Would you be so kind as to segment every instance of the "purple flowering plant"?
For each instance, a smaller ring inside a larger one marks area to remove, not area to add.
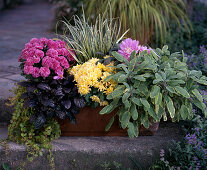
[[[200,49],[199,54],[196,54],[186,55],[188,59],[187,63],[189,67],[189,69],[194,70],[192,69],[203,71],[201,72],[205,75],[207,75],[207,49],[205,45],[201,45],[203,46],[200,46]]]
[[[183,139],[179,142],[173,142],[169,149],[169,152],[165,153],[165,150],[163,149],[160,150],[160,160],[155,163],[152,167],[158,167],[162,169],[170,169],[175,170],[180,169],[193,170],[193,169],[197,170],[201,170],[206,168],[207,166],[207,121],[205,117],[204,119],[204,116],[197,115],[192,121],[194,122],[194,126],[192,129],[188,130],[188,132]]]
[[[135,40],[130,39],[132,38],[128,38],[124,40],[123,40],[120,45],[120,49],[118,51],[119,55],[120,54],[128,60],[129,60],[131,54],[134,50],[135,51],[137,55],[138,52],[148,51],[146,52],[150,53],[151,48],[147,48],[146,46],[139,45],[139,41]]]

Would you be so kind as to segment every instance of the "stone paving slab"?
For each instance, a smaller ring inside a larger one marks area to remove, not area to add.
[[[52,38],[56,37],[54,33],[50,32],[51,27],[51,23],[53,19],[54,15],[54,7],[51,3],[50,5],[47,0],[34,0],[36,1],[29,0],[25,0],[25,3],[11,10],[5,10],[0,12],[0,72],[0,99],[6,99],[14,94],[8,92],[14,85],[14,83],[23,79],[20,75],[21,72],[19,68],[18,58],[21,53],[21,51],[24,47],[24,44],[28,42],[33,37],[39,38],[43,37]]]
[[[111,163],[115,161],[122,164],[123,167],[134,169],[134,165],[129,158],[130,155],[138,162],[143,169],[146,169],[154,160],[159,159],[159,153],[160,149],[165,149],[171,144],[173,140],[178,140],[182,135],[182,133],[178,125],[179,124],[166,122],[160,124],[161,125],[157,133],[153,136],[141,136],[137,138],[131,139],[127,137],[62,137],[59,139],[52,142],[53,146],[53,154],[55,159],[56,169],[67,170],[79,169],[82,170],[101,169],[101,165],[105,162]],[[5,156],[4,148],[0,146],[0,163],[5,161],[12,165],[12,168],[16,168],[21,162],[26,160],[26,150],[25,146],[19,145],[10,141],[9,146],[9,151],[10,153],[8,157]],[[33,162],[27,165],[25,169],[33,170],[40,169],[48,170],[51,169],[48,165],[48,160],[46,159],[46,155],[37,159]],[[5,137],[7,132],[5,127],[0,134],[0,138],[1,136]]]

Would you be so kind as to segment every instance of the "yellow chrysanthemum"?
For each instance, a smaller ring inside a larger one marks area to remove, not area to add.
[[[74,66],[72,69],[68,70],[69,73],[75,76],[74,77],[74,78],[77,83],[77,86],[80,94],[86,95],[87,94],[91,91],[91,87],[95,87],[96,88],[100,91],[106,93],[104,94],[109,94],[111,91],[112,93],[114,88],[116,84],[114,81],[104,82],[104,80],[107,76],[111,75],[111,73],[115,71],[113,67],[112,67],[114,64],[112,61],[109,65],[105,66],[105,65],[100,63],[96,64],[99,60],[100,59],[94,58],[93,58],[88,61],[84,63],[81,65]]]
[[[107,95],[108,95],[113,92],[114,88],[115,87],[110,86],[109,89],[108,87],[104,93]]]
[[[93,99],[91,100],[95,102],[101,103],[101,101],[98,96],[94,95],[89,98]]]
[[[100,102],[100,106],[104,106],[109,105],[108,101],[102,101],[104,102]]]

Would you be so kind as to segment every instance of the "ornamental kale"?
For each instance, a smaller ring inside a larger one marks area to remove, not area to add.
[[[128,61],[129,59],[129,58],[132,52],[135,51],[137,52],[135,53],[141,52],[147,50],[149,53],[151,49],[149,47],[149,49],[145,46],[143,46],[139,45],[139,41],[135,40],[130,39],[132,38],[128,38],[126,39],[125,40],[121,42],[120,46],[120,50],[119,48],[118,53],[119,53],[124,56]]]
[[[33,109],[34,114],[32,114],[30,118],[30,122],[33,123],[36,129],[40,129],[45,123],[48,120],[54,116],[56,116],[61,119],[65,119],[67,117],[69,118],[71,123],[76,123],[76,120],[74,114],[78,114],[81,108],[85,107],[85,102],[83,96],[82,98],[78,92],[78,91],[77,87],[73,81],[74,80],[73,76],[67,74],[66,78],[57,80],[52,80],[46,79],[43,81],[39,82],[29,81],[21,82],[18,84],[24,87],[25,87],[27,91],[21,95],[24,100],[24,105],[25,107],[29,107]]]

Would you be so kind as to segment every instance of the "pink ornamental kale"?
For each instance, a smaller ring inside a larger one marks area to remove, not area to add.
[[[66,43],[63,41],[59,40],[55,40],[43,38],[38,39],[36,38],[32,38],[29,43],[25,43],[25,48],[23,49],[20,57],[19,58],[19,62],[23,63],[20,65],[23,70],[23,74],[26,75],[30,75],[35,78],[41,77],[45,78],[51,76],[55,79],[61,79],[63,78],[64,70],[69,68],[70,66],[69,62],[74,61],[73,55],[72,57],[71,53],[75,54],[73,50],[71,49],[66,48]]]
[[[149,47],[149,49],[145,46],[143,46],[139,45],[139,41],[135,40],[130,39],[132,38],[129,38],[125,39],[125,40],[121,42],[120,46],[120,50],[118,50],[118,54],[119,53],[123,56],[128,60],[129,60],[129,58],[132,52],[135,51],[137,52],[135,53],[141,52],[147,50],[148,52],[149,53],[151,49]]]

